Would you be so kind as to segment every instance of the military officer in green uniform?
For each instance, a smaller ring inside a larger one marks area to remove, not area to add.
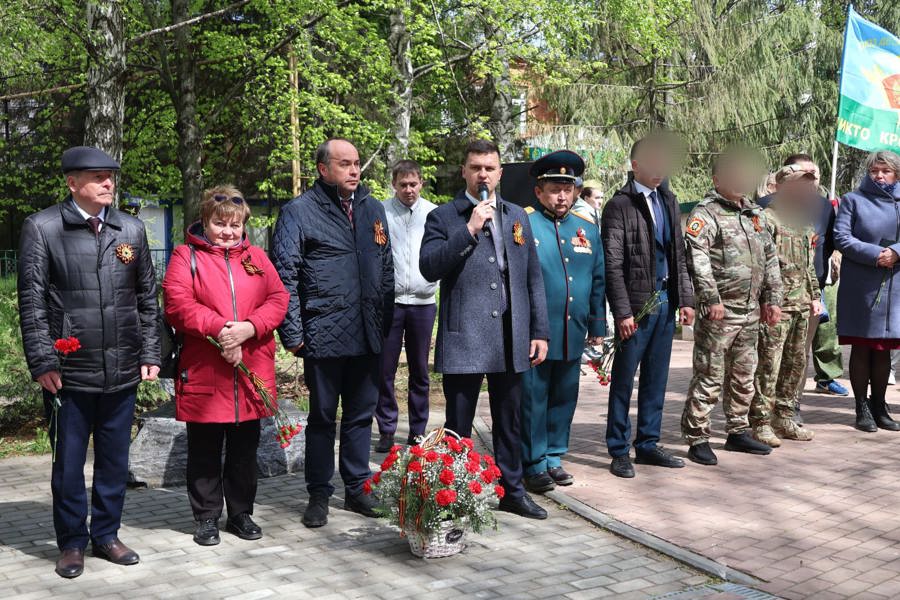
[[[537,181],[535,193],[539,201],[538,208],[526,208],[542,270],[550,325],[549,350],[545,361],[525,373],[521,408],[522,456],[526,488],[537,493],[548,491],[559,485],[571,485],[573,478],[562,467],[561,460],[567,451],[570,430],[579,391],[580,361],[587,335],[592,343],[600,343],[606,331],[605,307],[604,260],[602,245],[596,224],[570,210],[575,198],[575,179],[584,172],[584,161],[574,152],[562,150],[544,156],[531,167],[531,174]]]

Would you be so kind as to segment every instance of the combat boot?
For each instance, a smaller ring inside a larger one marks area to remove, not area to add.
[[[801,441],[811,441],[814,436],[814,432],[799,424],[790,418],[786,417],[773,419],[772,428],[777,436],[782,437],[780,438]]]
[[[856,412],[855,428],[861,431],[871,433],[877,431],[877,426],[870,409],[868,401],[865,399],[856,398],[856,404],[855,408]]]
[[[870,397],[869,402],[872,415],[877,426],[879,428],[891,431],[900,431],[900,424],[893,420],[890,415],[887,408],[887,404],[884,398],[877,400]]]
[[[751,436],[749,431],[742,431],[728,434],[724,448],[729,451],[737,452],[741,452],[758,455],[767,455],[771,453],[771,449],[768,445],[758,442]]]
[[[773,448],[777,448],[781,446],[781,441],[770,425],[766,424],[758,425],[753,429],[753,438]]]

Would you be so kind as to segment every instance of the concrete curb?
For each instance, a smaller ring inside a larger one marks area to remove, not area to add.
[[[554,490],[543,495],[599,527],[671,558],[709,575],[728,581],[750,586],[757,586],[767,582],[735,569],[700,554],[679,546],[627,524],[595,509],[584,503],[562,492]],[[490,430],[481,415],[475,415],[474,432],[486,448],[492,448]]]

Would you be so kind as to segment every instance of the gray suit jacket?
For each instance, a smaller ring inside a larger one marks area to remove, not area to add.
[[[522,373],[530,367],[529,348],[531,339],[550,339],[545,294],[541,269],[529,221],[523,208],[497,198],[503,210],[502,235],[507,258],[509,302],[511,313],[512,339],[504,341],[501,292],[501,277],[492,240],[481,232],[475,240],[466,228],[473,206],[462,190],[452,201],[433,210],[427,218],[420,256],[420,270],[428,281],[440,281],[440,310],[435,357],[435,371],[449,374],[506,372],[506,344],[511,344],[512,370]]]

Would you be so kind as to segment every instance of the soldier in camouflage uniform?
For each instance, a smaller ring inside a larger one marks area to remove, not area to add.
[[[807,441],[813,439],[813,432],[794,422],[795,406],[799,404],[801,382],[805,379],[806,363],[806,339],[810,314],[821,314],[820,291],[814,263],[816,240],[810,217],[818,201],[815,175],[794,165],[781,168],[775,176],[778,188],[773,201],[766,210],[767,227],[774,241],[778,257],[783,289],[782,317],[775,325],[762,324],[759,339],[759,363],[755,377],[756,391],[750,410],[750,418],[754,438],[774,448],[781,445],[780,438]]]
[[[749,432],[748,411],[753,398],[760,320],[775,323],[780,318],[781,284],[777,257],[762,209],[748,198],[748,192],[754,188],[756,177],[748,167],[746,153],[732,151],[722,155],[713,168],[714,189],[695,207],[688,220],[685,238],[688,269],[692,279],[700,314],[694,331],[693,374],[681,421],[683,438],[691,445],[688,456],[694,463],[716,465],[718,460],[707,442],[710,436],[710,413],[724,391],[723,406],[727,419],[726,450],[768,455],[772,448],[753,439]]]

